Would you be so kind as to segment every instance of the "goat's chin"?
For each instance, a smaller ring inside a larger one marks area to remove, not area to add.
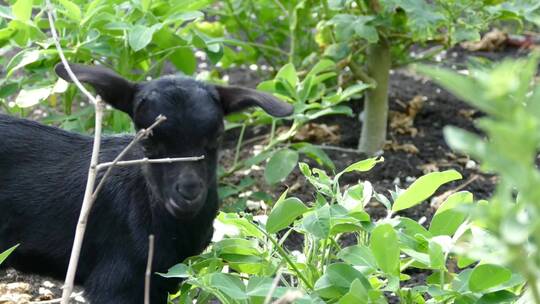
[[[170,214],[176,218],[183,219],[190,219],[194,217],[199,213],[200,209],[199,205],[196,203],[180,202],[170,199],[164,203],[166,209]]]

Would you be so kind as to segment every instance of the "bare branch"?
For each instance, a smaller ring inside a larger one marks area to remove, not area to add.
[[[149,242],[148,257],[146,270],[145,275],[145,281],[144,300],[144,304],[150,304],[150,291],[151,281],[152,265],[154,253],[154,236],[152,233],[149,237]]]
[[[105,182],[111,173],[113,167],[126,155],[129,150],[141,140],[149,136],[154,128],[158,126],[161,123],[166,120],[166,117],[160,114],[156,119],[154,123],[150,126],[148,128],[139,130],[133,139],[118,155],[108,167],[107,170],[100,181],[94,192],[92,196],[92,200],[94,201]]]
[[[46,0],[47,12],[50,28],[51,34],[53,38],[53,41],[57,50],[62,63],[63,63],[70,78],[80,91],[84,93],[87,97],[93,104],[97,104],[97,99],[82,85],[71,69],[70,65],[66,58],[62,49],[58,35],[56,29],[53,16],[53,7],[50,0]]]
[[[102,121],[104,105],[100,98],[98,97],[95,104],[95,127],[94,140],[91,159],[86,188],[76,230],[67,273],[63,289],[62,300],[62,304],[68,304],[73,289],[75,276],[85,231],[90,211],[93,203],[92,196],[97,173],[96,164],[97,166],[100,147]]]
[[[142,164],[170,163],[179,162],[186,162],[202,160],[206,157],[203,156],[198,156],[194,157],[188,157],[170,158],[150,159],[146,158],[134,160],[118,161],[117,163],[111,162],[102,163],[97,165],[97,170],[99,171],[103,169],[111,166],[115,166],[117,167],[122,166],[126,166]]]

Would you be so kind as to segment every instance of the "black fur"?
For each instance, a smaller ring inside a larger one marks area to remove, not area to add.
[[[292,107],[267,94],[247,89],[216,87],[178,76],[169,76],[145,83],[132,83],[104,68],[73,65],[74,72],[83,81],[93,86],[106,102],[130,115],[137,129],[149,126],[160,113],[168,118],[154,130],[153,135],[136,146],[125,159],[196,156],[204,154],[205,160],[196,162],[123,167],[116,167],[98,197],[90,215],[76,279],[85,289],[85,294],[92,304],[124,304],[143,303],[144,275],[148,250],[148,234],[155,234],[155,255],[152,268],[156,272],[166,272],[168,268],[188,257],[199,253],[209,244],[213,231],[212,224],[218,209],[216,173],[218,142],[223,130],[223,114],[256,104],[273,115],[285,116],[292,112]],[[21,244],[3,266],[12,266],[23,271],[46,274],[62,279],[65,275],[86,181],[93,138],[42,125],[31,121],[0,115],[0,251],[16,244]],[[151,303],[156,304],[166,303],[167,293],[174,291],[180,282],[152,275]],[[100,162],[110,161],[131,141],[132,136],[103,137]],[[69,80],[64,67],[58,64],[56,71],[62,78]]]

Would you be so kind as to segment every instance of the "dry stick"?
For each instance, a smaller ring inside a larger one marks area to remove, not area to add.
[[[149,237],[149,243],[148,258],[146,270],[145,275],[145,282],[144,299],[144,303],[146,304],[150,304],[150,288],[151,278],[152,266],[154,251],[154,236],[152,233]]]
[[[115,165],[113,162],[109,162],[98,164],[97,167],[98,171],[107,167],[113,166],[113,165],[118,167],[121,166],[128,166],[138,164],[147,164],[166,163],[181,162],[196,161],[204,159],[204,156],[199,156],[195,157],[190,157],[172,158],[150,159],[146,158],[134,160],[118,161]]]
[[[92,195],[92,200],[96,199],[97,195],[103,186],[105,181],[108,177],[112,171],[112,168],[128,153],[131,148],[141,140],[149,136],[154,128],[158,126],[161,123],[166,120],[166,117],[160,114],[156,119],[154,123],[150,126],[148,128],[139,130],[133,139],[118,155],[113,161],[111,165],[107,169],[107,170],[100,181],[93,194]],[[97,163],[96,165],[95,165],[97,170]]]
[[[87,182],[80,214],[79,217],[72,249],[67,273],[63,289],[62,300],[62,304],[68,304],[73,289],[75,276],[85,231],[91,207],[92,207],[92,194],[94,187],[97,172],[96,167],[97,166],[100,147],[103,110],[104,106],[99,97],[95,106],[95,130],[93,147],[90,165]]]
[[[103,110],[104,106],[100,99],[95,97],[87,91],[77,78],[71,69],[61,47],[53,19],[53,8],[49,0],[46,0],[48,18],[52,37],[60,58],[70,78],[81,91],[94,103],[95,111],[95,125],[94,140],[90,165],[84,198],[80,213],[71,254],[67,273],[63,289],[62,300],[62,304],[68,304],[73,288],[75,275],[85,230],[89,212],[92,204],[91,198],[94,187],[97,172],[96,167],[97,166],[100,147]]]

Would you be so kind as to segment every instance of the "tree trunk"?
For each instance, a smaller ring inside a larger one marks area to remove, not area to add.
[[[386,139],[388,112],[388,98],[389,74],[391,65],[390,46],[386,40],[382,39],[376,44],[371,44],[367,50],[367,74],[374,80],[376,87],[368,90],[365,96],[364,113],[364,117],[358,150],[370,156],[375,154],[383,148]]]

